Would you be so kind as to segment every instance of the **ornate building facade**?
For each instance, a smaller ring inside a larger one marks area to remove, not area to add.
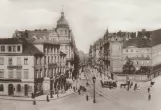
[[[64,15],[64,12],[61,12],[61,15],[57,22],[56,28],[50,29],[51,30],[43,29],[28,30],[22,31],[17,31],[17,29],[13,35],[13,37],[23,37],[36,40],[45,39],[50,41],[54,43],[58,43],[60,46],[60,51],[66,54],[66,67],[67,67],[65,71],[68,71],[70,78],[72,75],[72,73],[75,68],[74,63],[74,59],[75,55],[78,55],[77,49],[75,43],[74,37],[71,29],[70,28],[68,23]]]

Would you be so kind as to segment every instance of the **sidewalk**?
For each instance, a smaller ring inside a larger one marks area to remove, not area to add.
[[[29,98],[25,97],[16,97],[4,96],[0,96],[0,99],[5,100],[9,100],[22,101],[33,101],[33,100],[30,96]],[[68,96],[73,94],[77,92],[72,91],[74,90],[72,89],[67,90],[65,93],[63,93],[59,94],[59,96],[57,99],[57,94],[53,94],[53,98],[50,98],[50,94],[49,97],[50,100],[55,100]],[[46,101],[46,96],[48,95],[42,95],[37,97],[34,99],[37,101]]]

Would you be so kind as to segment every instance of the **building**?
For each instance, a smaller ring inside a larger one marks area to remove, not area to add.
[[[40,50],[44,54],[43,58],[36,57],[36,63],[44,67],[40,70],[35,70],[36,72],[36,74],[42,74],[41,78],[43,79],[41,80],[40,81],[38,76],[37,78],[36,76],[36,80],[39,80],[39,84],[39,85],[43,85],[43,94],[48,94],[52,91],[56,90],[57,88],[54,87],[55,83],[57,83],[56,81],[60,76],[65,75],[66,71],[66,54],[60,51],[60,44],[56,43],[53,42],[48,39],[40,39],[35,37],[35,38],[32,42],[32,44]],[[35,93],[39,95],[39,91],[35,91],[37,92]]]
[[[152,43],[152,60],[153,70],[157,72],[158,70],[161,71],[161,36],[160,38],[161,34],[161,29],[156,29],[158,30],[154,30],[151,35]]]
[[[32,93],[36,92],[36,88],[38,88],[38,91],[42,92],[43,90],[41,85],[39,86],[34,84],[40,83],[37,81],[40,80],[41,80],[42,76],[41,71],[39,75],[35,73],[35,70],[39,71],[43,68],[42,65],[38,65],[36,62],[36,58],[41,58],[43,57],[43,53],[37,49],[34,45],[23,38],[3,38],[1,39],[0,40],[0,66],[0,95],[20,96],[31,96]]]
[[[125,62],[127,57],[129,58],[129,57],[134,60],[134,56],[138,57],[139,61],[135,59],[135,64],[137,64],[137,68],[143,67],[146,66],[151,66],[151,53],[152,55],[151,48],[151,39],[150,34],[151,36],[151,31],[146,31],[144,28],[142,31],[134,32],[123,32],[121,31],[113,33],[109,33],[107,29],[102,39],[103,39],[103,47],[101,44],[100,48],[96,48],[99,50],[95,51],[93,49],[95,45],[100,46],[96,43],[93,44],[90,49],[90,53],[99,53],[96,51],[100,51],[100,56],[103,62],[102,64],[104,65],[103,67],[105,71],[110,71],[113,73],[120,73],[122,72],[122,68]],[[133,50],[132,51],[138,50],[137,53],[133,52],[129,52],[129,51]],[[98,55],[96,54],[95,54],[96,56]],[[139,56],[142,55],[141,57]],[[128,52],[126,52],[127,50]],[[97,59],[96,57],[95,59]]]
[[[59,44],[60,44],[60,51],[61,51],[66,54],[66,63],[67,67],[66,69],[69,73],[69,77],[72,77],[73,70],[77,67],[73,62],[75,61],[75,56],[78,55],[77,49],[75,43],[74,37],[71,29],[70,28],[68,23],[65,17],[64,12],[61,12],[61,15],[57,22],[56,28],[49,29],[38,29],[32,30],[18,31],[17,29],[13,35],[14,39],[16,37],[23,37],[28,38],[33,40],[34,39],[47,39],[55,43],[55,42]]]
[[[89,54],[85,54],[83,51],[79,51],[78,54],[79,54],[80,62],[81,65],[87,64],[88,60],[89,60],[88,55]]]
[[[122,56],[123,66],[126,63],[127,59],[131,59],[134,63],[134,65],[136,68],[136,70],[145,70],[146,68],[150,68],[152,65],[152,55],[151,40],[149,38],[145,37],[141,38],[143,37],[136,37],[138,38],[134,38],[129,40],[125,42],[123,46],[123,51]]]

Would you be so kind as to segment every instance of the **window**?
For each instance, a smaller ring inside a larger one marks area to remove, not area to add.
[[[2,83],[0,86],[0,91],[4,91],[4,88]]]
[[[13,70],[8,70],[8,76],[9,78],[13,78]]]
[[[45,69],[44,72],[44,77],[47,77],[47,69]]]
[[[17,78],[20,79],[22,78],[21,70],[17,70]]]
[[[46,56],[44,56],[44,64],[46,64]]]
[[[17,65],[21,65],[21,57],[17,57]]]
[[[13,46],[13,52],[16,52],[16,46]]]
[[[4,78],[4,70],[2,69],[0,69],[0,78]]]
[[[67,34],[67,30],[65,30],[65,34]]]
[[[50,57],[48,55],[48,64],[50,61]]]
[[[8,46],[8,52],[11,52],[12,50],[11,46]]]
[[[24,58],[24,65],[28,65],[28,58]]]
[[[2,57],[0,57],[0,65],[3,65],[4,63],[4,58]]]
[[[21,92],[21,85],[19,83],[17,86],[17,92]]]
[[[38,65],[38,62],[39,58],[37,56],[36,58],[36,65]]]
[[[5,46],[1,46],[1,52],[5,52]]]
[[[20,52],[20,46],[17,46],[17,51]]]
[[[137,60],[136,63],[137,64],[139,64]]]
[[[8,60],[8,64],[11,65],[12,65],[13,61],[12,63],[12,58],[11,56]]]
[[[24,70],[24,79],[28,79],[28,70]]]
[[[126,49],[126,52],[128,52],[128,49]]]
[[[131,52],[133,52],[133,49],[131,49]]]

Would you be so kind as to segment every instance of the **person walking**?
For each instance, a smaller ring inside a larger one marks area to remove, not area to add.
[[[150,93],[150,87],[148,87],[148,93]]]
[[[33,105],[36,105],[36,101],[34,97],[33,101]]]
[[[49,99],[48,93],[46,97],[47,102],[51,101]]]
[[[134,91],[136,91],[137,87],[137,83],[135,83],[134,87]]]
[[[152,100],[151,99],[151,94],[149,93],[148,97],[148,101]]]
[[[78,89],[78,93],[80,96],[80,89]]]

